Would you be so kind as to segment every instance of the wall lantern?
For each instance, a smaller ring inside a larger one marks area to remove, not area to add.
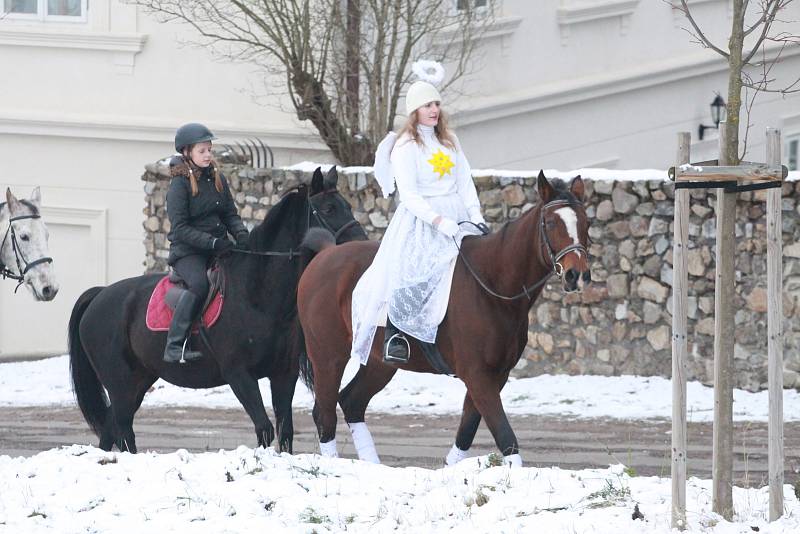
[[[720,122],[725,119],[726,103],[718,93],[710,105],[712,120],[714,124],[713,126],[708,126],[701,123],[698,129],[699,139],[703,141],[704,135],[704,131],[707,129],[718,129]]]

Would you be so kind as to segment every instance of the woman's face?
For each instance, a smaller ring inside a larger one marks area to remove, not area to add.
[[[211,153],[212,144],[209,140],[205,142],[197,143],[192,148],[189,155],[190,159],[199,167],[204,168],[209,166],[212,161],[212,151]]]
[[[440,112],[440,102],[436,101],[432,101],[418,108],[416,112],[417,114],[418,123],[425,126],[435,126],[438,124]]]

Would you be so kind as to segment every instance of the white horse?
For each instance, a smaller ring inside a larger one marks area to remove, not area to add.
[[[37,186],[28,200],[19,200],[7,189],[5,203],[0,203],[0,230],[3,236],[0,251],[0,276],[18,281],[17,288],[24,284],[38,301],[50,301],[55,297],[59,289],[52,263],[52,258],[48,256],[48,243],[49,233],[41,217],[41,194]]]

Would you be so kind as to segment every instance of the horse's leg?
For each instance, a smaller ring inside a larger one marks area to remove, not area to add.
[[[365,422],[365,414],[368,404],[372,398],[388,384],[396,372],[396,368],[380,364],[373,359],[367,366],[360,366],[357,373],[339,395],[339,402],[353,437],[354,445],[358,454],[359,459],[373,463],[380,463],[373,440]]]
[[[467,457],[467,453],[472,444],[481,420],[481,416],[468,392],[465,396],[462,411],[462,415],[454,446],[448,454],[445,461],[446,465],[453,465]],[[507,382],[509,371],[502,375],[498,381],[501,390]]]
[[[307,339],[307,345],[309,349],[309,358],[312,354],[325,355],[317,359],[312,359],[314,371],[314,385],[315,401],[312,413],[318,432],[321,455],[329,457],[338,457],[338,453],[335,439],[337,418],[336,409],[340,385],[348,358],[325,358],[327,351],[320,349],[318,344],[313,344]]]
[[[270,377],[271,392],[273,409],[275,414],[278,438],[278,443],[280,452],[287,452],[292,455],[293,449],[293,426],[292,403],[298,376],[298,372],[296,371]]]
[[[249,371],[242,366],[238,366],[224,370],[223,375],[239,401],[255,425],[255,429],[258,445],[266,448],[271,445],[275,435],[274,428],[266,413],[257,381]]]
[[[445,461],[446,465],[453,465],[466,458],[475,436],[481,420],[481,415],[475,406],[469,393],[467,393],[464,399],[462,411],[462,416],[456,436],[455,443],[447,455]]]
[[[109,398],[111,405],[112,423],[115,438],[113,439],[120,451],[136,454],[137,450],[134,431],[132,427],[134,416],[140,406],[147,391],[157,378],[141,369],[136,369],[129,377],[125,388],[116,388],[120,391],[109,391]]]
[[[505,413],[500,396],[502,385],[498,383],[502,377],[495,378],[491,377],[489,371],[478,369],[463,378],[469,394],[475,406],[485,420],[498,448],[509,464],[522,466],[522,462],[519,452],[518,442]]]

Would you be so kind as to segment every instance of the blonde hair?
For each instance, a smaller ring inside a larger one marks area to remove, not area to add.
[[[434,128],[434,132],[439,142],[444,146],[456,151],[455,138],[448,125],[448,120],[447,115],[444,111],[440,110],[438,123]],[[400,131],[397,138],[399,138],[406,134],[418,145],[424,144],[419,134],[417,127],[419,123],[418,114],[419,110],[417,109],[409,115],[406,123]]]
[[[183,158],[189,171],[189,177],[192,195],[193,197],[198,195],[199,191],[196,173],[202,172],[202,169],[196,166],[189,155],[195,145],[190,145],[184,148]],[[216,160],[212,157],[210,166],[214,175],[215,187],[218,193],[223,193],[223,186]]]

